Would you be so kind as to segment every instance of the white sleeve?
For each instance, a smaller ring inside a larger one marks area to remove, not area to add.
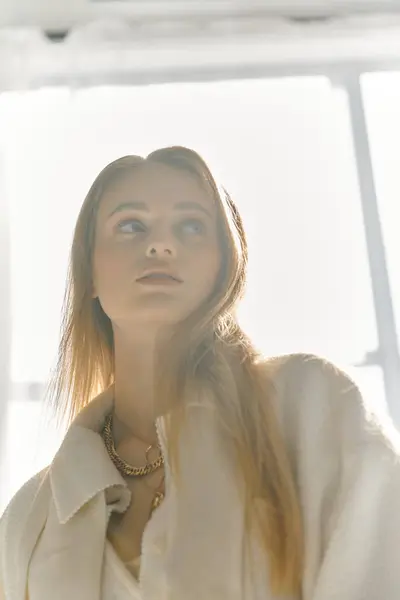
[[[400,462],[398,456],[389,447],[379,444],[377,440],[372,440],[368,446],[362,445],[354,456],[348,458],[338,496],[337,508],[331,521],[320,566],[310,600],[400,600]]]
[[[311,563],[308,582],[303,590],[305,600],[400,600],[400,435],[388,418],[374,414],[368,407],[357,386],[348,375],[330,363],[311,358],[305,361],[304,395],[309,398],[301,428],[303,433],[301,448],[305,449],[305,456],[299,459],[303,473],[303,496]]]
[[[352,379],[337,366],[318,356],[301,354],[291,356],[285,360],[277,375],[278,409],[299,495],[304,529],[302,588],[302,600],[400,600],[400,434],[386,416],[374,414]]]
[[[14,570],[18,573],[18,561],[14,559],[20,551],[18,546],[25,518],[47,468],[35,475],[20,488],[10,501],[0,518],[0,600],[6,600],[6,592],[8,597],[8,582],[10,570]]]

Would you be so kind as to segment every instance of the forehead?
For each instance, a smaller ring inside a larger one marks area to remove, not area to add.
[[[210,189],[207,188],[207,182],[203,183],[197,174],[184,170],[157,163],[144,163],[117,175],[114,179],[106,188],[102,196],[99,210],[100,214],[115,208],[119,203],[133,201],[142,202],[155,207],[160,206],[165,207],[181,201],[194,201],[205,205],[209,210],[214,208],[215,203]]]

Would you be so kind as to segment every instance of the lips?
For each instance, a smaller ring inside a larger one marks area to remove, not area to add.
[[[136,280],[137,282],[144,283],[154,283],[154,284],[158,283],[162,284],[163,283],[182,283],[182,280],[173,274],[161,271],[155,271],[149,272],[144,274]]]

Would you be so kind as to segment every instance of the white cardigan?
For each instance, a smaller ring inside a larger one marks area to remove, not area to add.
[[[386,432],[369,418],[358,389],[344,373],[328,362],[313,356],[291,355],[269,360],[274,369],[278,415],[294,470],[303,514],[305,533],[305,563],[301,596],[289,600],[369,600],[400,600],[400,446],[396,432]],[[112,511],[125,511],[130,501],[130,493],[123,479],[110,461],[99,433],[105,414],[113,407],[111,387],[81,412],[69,429],[51,465],[27,482],[13,498],[0,522],[0,599],[25,600],[29,590],[29,600],[99,600],[107,524]],[[183,431],[182,480],[177,490],[171,477],[166,456],[166,498],[146,527],[143,539],[140,583],[143,600],[273,600],[263,555],[254,558],[254,577],[243,551],[243,511],[232,450],[220,434],[211,403],[200,400],[191,405],[188,421]],[[165,453],[163,421],[160,417],[161,444]]]

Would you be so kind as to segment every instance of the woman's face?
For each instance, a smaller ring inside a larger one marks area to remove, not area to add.
[[[174,324],[185,318],[199,306],[212,292],[221,267],[221,256],[217,232],[217,210],[211,194],[189,173],[160,164],[143,163],[115,180],[104,192],[97,216],[93,266],[94,296],[99,298],[102,308],[116,327],[149,327]]]

